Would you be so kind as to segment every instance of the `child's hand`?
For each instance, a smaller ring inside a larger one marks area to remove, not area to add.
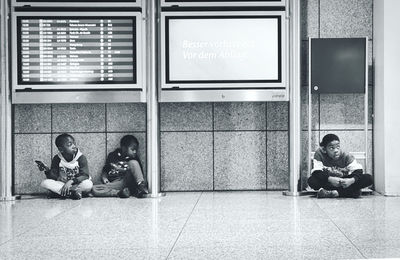
[[[352,185],[355,181],[355,179],[353,178],[344,178],[346,179],[341,179],[341,187],[343,188],[347,188]]]
[[[104,184],[106,184],[110,183],[109,179],[108,178],[104,178],[102,179]]]
[[[35,162],[37,165],[40,171],[48,171],[50,170],[48,166],[47,166],[41,161],[36,160]]]
[[[329,173],[330,172],[332,171],[332,168],[330,167],[323,166],[322,170]]]
[[[341,180],[344,180],[338,177],[330,177],[329,176],[328,181],[332,186],[337,187],[341,187]]]
[[[338,177],[343,177],[343,173],[340,169],[332,168],[333,169],[329,172],[333,175],[331,176]]]
[[[70,191],[71,185],[72,187],[73,180],[68,180],[61,189],[61,196],[65,196],[64,197],[68,195]]]

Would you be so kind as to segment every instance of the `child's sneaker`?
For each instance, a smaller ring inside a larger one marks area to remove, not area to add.
[[[130,193],[129,188],[125,187],[127,188],[125,188],[121,190],[117,193],[118,197],[123,198],[128,198],[130,197]]]
[[[141,181],[143,182],[138,183],[138,187],[137,188],[138,192],[137,196],[138,198],[142,198],[147,197],[145,196],[149,193],[145,181]]]
[[[335,198],[339,196],[338,192],[335,190],[326,190],[322,188],[320,188],[317,193],[317,198]]]
[[[78,190],[72,190],[70,194],[70,198],[74,200],[78,200],[82,199],[82,193]]]

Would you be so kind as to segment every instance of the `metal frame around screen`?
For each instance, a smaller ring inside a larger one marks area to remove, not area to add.
[[[251,1],[229,0],[209,1],[205,0],[193,0],[179,1],[161,0],[161,6],[164,7],[176,6],[187,7],[212,7],[235,6],[285,6],[286,4],[286,0],[274,0],[270,1],[266,0],[255,0]]]
[[[288,56],[288,25],[286,21],[286,11],[219,11],[217,12],[161,12],[161,75],[160,100],[163,102],[177,102],[181,101],[186,102],[219,101],[288,101],[288,64],[287,60]],[[166,35],[165,29],[167,17],[178,17],[176,16],[195,17],[220,16],[235,17],[246,16],[244,17],[271,16],[279,16],[281,24],[280,40],[281,56],[281,82],[256,83],[244,83],[240,82],[226,83],[168,83],[167,80]],[[175,88],[179,84],[179,89]]]
[[[13,103],[64,103],[69,102],[73,103],[90,102],[124,102],[137,101],[143,102],[145,99],[145,71],[144,69],[145,63],[144,59],[145,47],[144,23],[141,12],[75,12],[70,11],[48,12],[24,12],[13,12],[12,17],[12,26],[11,30],[12,48],[11,54],[12,62],[12,85]],[[33,91],[27,90],[20,90],[18,82],[18,66],[17,61],[18,57],[17,48],[17,17],[25,17],[50,17],[54,16],[89,17],[103,16],[124,17],[132,17],[136,19],[136,68],[137,72],[135,84],[78,84],[66,84],[58,85],[58,89],[49,84],[43,85],[32,85],[42,87],[36,89],[31,87]]]
[[[25,6],[38,7],[95,7],[110,7],[142,7],[142,0],[137,0],[134,2],[130,0],[126,0],[108,1],[109,0],[86,1],[72,0],[74,1],[66,0],[57,1],[59,2],[48,0],[31,0],[33,1],[25,0],[12,0],[12,6],[15,7]]]

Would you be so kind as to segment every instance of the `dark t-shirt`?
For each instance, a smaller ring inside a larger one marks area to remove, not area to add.
[[[114,170],[114,167],[111,166],[111,164],[118,164],[123,167],[124,164],[127,167],[126,163],[131,160],[135,160],[139,162],[139,164],[143,172],[143,168],[138,157],[133,158],[125,156],[122,155],[122,152],[120,148],[119,148],[114,151],[108,154],[106,161],[106,162],[103,168],[102,175],[107,178],[111,182],[115,180],[121,179],[125,176],[126,172],[125,170],[122,171]]]

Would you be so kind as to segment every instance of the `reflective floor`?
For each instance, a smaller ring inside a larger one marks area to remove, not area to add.
[[[86,198],[79,201],[36,198],[27,198],[13,202],[0,202],[0,259],[342,259],[393,258],[400,257],[400,197],[385,197],[377,195],[364,196],[360,199],[317,199],[313,197],[286,197],[277,192],[194,192],[192,193],[167,193],[166,197],[155,199]]]

